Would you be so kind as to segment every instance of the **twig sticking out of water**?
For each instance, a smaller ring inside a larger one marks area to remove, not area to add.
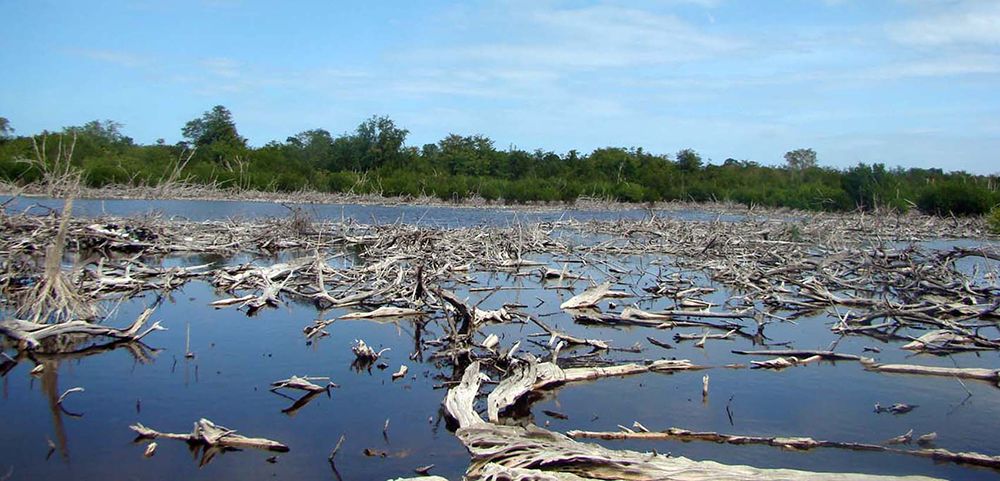
[[[186,326],[185,352],[185,358],[191,359],[195,357],[195,355],[190,349],[190,322],[188,322]]]
[[[331,451],[328,457],[328,462],[334,475],[338,481],[342,479],[340,474],[336,467],[335,462],[335,457],[339,451],[342,445],[345,440],[345,435],[342,434],[334,447]]]

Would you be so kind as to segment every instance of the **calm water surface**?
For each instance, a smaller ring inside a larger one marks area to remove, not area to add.
[[[548,222],[562,219],[591,220],[641,219],[649,216],[649,210],[638,209],[616,210],[561,209],[527,210],[516,208],[484,208],[402,205],[395,206],[346,204],[279,204],[271,202],[258,202],[207,200],[158,200],[78,199],[74,202],[73,215],[93,217],[104,215],[117,216],[128,216],[152,214],[198,221],[234,218],[249,219],[287,216],[291,212],[289,206],[301,208],[318,220],[353,219],[362,223],[402,223],[449,227],[484,225],[507,225],[518,222]],[[6,208],[11,212],[25,211],[43,213],[51,209],[62,209],[62,199],[20,197],[13,200]],[[655,214],[662,217],[674,217],[687,220],[740,220],[742,216],[731,214],[722,214],[696,210],[656,210]],[[10,200],[10,196],[0,196],[0,203]]]
[[[5,415],[0,428],[0,476],[13,469],[12,479],[50,480],[75,479],[336,479],[326,459],[341,433],[347,438],[337,457],[338,474],[344,479],[381,479],[413,475],[413,468],[434,463],[432,473],[459,480],[467,465],[469,456],[441,420],[442,383],[455,375],[446,364],[411,360],[418,328],[413,321],[388,322],[338,321],[326,328],[331,335],[309,344],[301,331],[315,319],[342,316],[346,308],[319,312],[310,304],[288,302],[250,317],[235,309],[212,309],[207,305],[221,296],[207,282],[193,281],[162,299],[150,293],[120,305],[108,322],[124,326],[148,305],[159,304],[154,317],[170,330],[152,333],[145,341],[154,350],[144,363],[126,349],[48,362],[49,372],[38,379],[28,374],[34,363],[22,362],[3,377],[1,407]],[[985,383],[944,378],[873,374],[850,362],[816,364],[779,371],[719,368],[701,372],[644,375],[569,385],[547,394],[532,406],[528,420],[555,430],[613,430],[637,420],[653,431],[670,427],[741,434],[808,436],[820,439],[877,443],[913,428],[915,435],[936,431],[940,448],[999,454],[1000,389]],[[674,342],[672,334],[701,332],[696,327],[662,331],[645,328],[588,327],[577,324],[557,306],[574,293],[509,273],[477,273],[477,286],[520,286],[524,289],[498,292],[481,305],[488,309],[518,302],[556,328],[578,336],[608,340],[615,347],[642,346],[642,353],[613,351],[606,356],[618,362],[673,357],[715,367],[764,358],[734,355],[730,350],[760,348],[747,339],[709,340],[705,349],[694,348],[693,341]],[[996,479],[997,472],[896,455],[820,449],[800,454],[761,446],[736,446],[705,443],[607,441],[607,446],[758,466],[889,474],[925,474],[951,479]],[[764,332],[774,342],[790,342],[799,349],[826,349],[838,339],[837,351],[860,354],[865,346],[880,347],[879,361],[933,365],[996,368],[1000,363],[996,352],[941,357],[918,355],[865,337],[835,337],[827,317],[803,318],[792,323],[771,323]],[[201,416],[250,436],[280,440],[292,449],[267,463],[270,453],[252,450],[224,453],[202,468],[183,442],[160,440],[156,456],[146,459],[128,426],[137,422],[161,431],[188,432]],[[74,210],[77,215],[132,214],[147,208],[195,219],[284,214],[283,206],[244,203],[81,201]],[[512,222],[512,211],[415,207],[343,206],[344,212],[362,222],[406,220],[448,225]],[[293,401],[267,391],[271,382],[293,375],[327,376],[340,386],[291,414],[283,412]],[[355,338],[390,350],[384,356],[388,369],[354,370],[350,346]],[[497,332],[506,348],[517,340],[548,341],[532,323],[484,326],[482,336]],[[906,415],[874,414],[875,404],[911,403],[920,406]],[[614,257],[613,262],[626,266],[647,265],[657,259],[651,257]],[[648,274],[615,288],[637,291],[655,281]],[[61,392],[77,385],[87,391],[69,395],[62,411],[52,402]],[[195,265],[205,258],[178,256],[160,260],[168,265]],[[441,325],[431,321],[419,335],[425,340],[443,336]],[[709,399],[701,401],[701,378],[707,372],[711,377]],[[340,207],[322,206],[317,217],[340,217]],[[403,363],[411,368],[406,378],[393,382],[390,376]],[[676,348],[668,350],[648,344],[647,335],[670,343]],[[560,217],[561,212],[524,215],[534,221]],[[722,302],[731,294],[722,288],[705,300]],[[455,289],[474,303],[487,294]],[[185,334],[189,325],[192,359],[185,359]],[[521,349],[540,355],[546,350],[526,341]],[[366,448],[387,452],[387,457],[364,456]],[[562,268],[550,256],[540,255],[534,259]],[[563,412],[568,419],[550,418],[543,410]],[[642,309],[664,308],[662,303],[642,302]],[[692,218],[715,218],[715,214],[691,213]],[[641,215],[645,213],[614,212],[593,215]],[[47,439],[58,447],[49,458]],[[563,358],[588,351],[563,351]],[[277,259],[252,259],[265,265]],[[424,346],[424,360],[434,351]],[[597,270],[583,273],[602,278]]]

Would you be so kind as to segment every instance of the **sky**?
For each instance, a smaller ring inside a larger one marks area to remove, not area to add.
[[[450,133],[488,135],[497,147],[587,152],[606,146],[639,147],[658,154],[693,148],[717,165],[729,157],[781,165],[785,151],[813,147],[822,166],[849,167],[860,162],[1000,174],[1000,0],[851,0],[437,1],[364,1],[132,0],[75,2],[0,0],[0,113],[21,136],[105,118],[123,123],[125,134],[142,143],[180,141],[182,126],[219,103],[231,110],[240,132],[257,146],[317,127],[342,135],[373,115],[387,115],[409,132],[408,146],[436,142]]]

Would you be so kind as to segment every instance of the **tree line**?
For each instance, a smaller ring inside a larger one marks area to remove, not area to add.
[[[355,130],[336,136],[319,127],[260,147],[251,147],[240,134],[229,110],[218,105],[182,126],[183,141],[172,145],[160,140],[151,145],[139,145],[122,132],[122,123],[98,120],[34,136],[17,136],[7,119],[0,118],[0,179],[25,184],[40,179],[39,162],[25,161],[54,158],[59,139],[74,142],[72,162],[81,169],[86,184],[95,187],[117,184],[151,185],[180,180],[232,188],[278,191],[310,190],[391,196],[433,196],[450,201],[474,197],[510,203],[572,201],[585,196],[628,202],[681,201],[728,201],[751,205],[834,211],[886,208],[902,211],[917,209],[932,214],[979,215],[1000,204],[997,175],[976,175],[939,169],[889,168],[880,163],[863,163],[844,169],[819,166],[813,149],[796,149],[785,154],[785,166],[766,166],[750,160],[725,159],[721,164],[707,163],[695,149],[682,149],[672,155],[651,153],[642,148],[605,147],[584,154],[574,149],[562,154],[539,149],[499,148],[487,136],[451,134],[437,142],[414,147],[406,144],[408,132],[386,116],[374,116],[361,122]]]

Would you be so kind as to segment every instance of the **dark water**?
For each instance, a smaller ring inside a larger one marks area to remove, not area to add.
[[[342,433],[347,437],[335,464],[343,479],[381,479],[413,475],[413,468],[434,463],[432,473],[458,480],[468,464],[468,455],[440,418],[444,389],[434,389],[454,375],[447,365],[410,360],[416,332],[414,322],[336,321],[326,329],[331,335],[308,344],[301,330],[315,319],[342,316],[346,308],[319,313],[312,305],[289,302],[251,317],[233,308],[214,310],[207,305],[218,297],[209,284],[195,280],[163,299],[154,315],[169,331],[152,333],[145,342],[157,351],[151,363],[138,363],[126,348],[51,364],[49,373],[37,379],[28,374],[34,363],[22,362],[2,378],[0,441],[0,477],[13,468],[13,479],[336,479],[326,458]],[[553,327],[577,336],[607,340],[615,347],[643,346],[642,353],[612,351],[607,357],[619,361],[674,357],[717,368],[699,372],[650,374],[569,385],[549,393],[531,408],[534,423],[562,432],[572,429],[614,431],[637,420],[653,431],[670,427],[741,434],[809,436],[819,439],[878,443],[913,428],[915,436],[936,430],[939,448],[999,454],[1000,389],[978,381],[869,373],[853,362],[821,363],[779,371],[720,368],[724,365],[766,358],[734,355],[730,350],[759,348],[746,339],[709,340],[704,349],[694,348],[694,341],[674,342],[673,333],[701,333],[697,327],[662,331],[645,328],[589,327],[575,324],[557,305],[574,293],[508,273],[479,273],[477,286],[524,287],[494,294],[479,307],[489,309],[518,302]],[[950,479],[996,479],[996,472],[899,455],[819,449],[800,454],[762,446],[736,446],[705,443],[606,441],[604,445],[757,466],[886,474],[924,474]],[[224,453],[202,468],[182,441],[161,440],[155,457],[143,458],[144,444],[134,444],[129,425],[138,422],[160,431],[187,432],[201,416],[250,436],[279,440],[291,448],[272,464],[265,460],[273,454],[252,450]],[[948,366],[996,368],[1000,363],[996,352],[939,357],[913,354],[862,336],[839,339],[838,352],[861,354],[863,346],[879,346],[879,361]],[[768,325],[764,333],[775,342],[789,341],[798,349],[827,349],[838,337],[829,331],[830,319],[818,317]],[[271,382],[294,375],[327,376],[341,387],[319,396],[292,415],[282,413],[293,401],[267,391]],[[526,340],[548,342],[533,323],[484,326],[482,336],[497,332],[505,349],[522,339],[522,350],[541,355],[547,351]],[[355,338],[390,350],[383,356],[389,368],[355,371],[350,346]],[[452,215],[477,223],[510,215],[506,212],[408,207],[396,212],[397,219],[417,209],[445,224]],[[148,295],[121,304],[110,322],[122,326],[158,298]],[[903,402],[920,406],[906,415],[874,414],[873,404]],[[53,408],[53,397],[76,385],[87,391],[69,395],[63,406],[77,418]],[[650,285],[655,279],[644,275],[615,288],[628,291]],[[421,336],[425,341],[443,336],[441,323],[429,322]],[[656,257],[610,259],[620,265],[646,265]],[[174,265],[198,264],[204,258],[174,257],[162,261]],[[410,367],[407,378],[393,382],[389,377],[402,363]],[[702,374],[711,376],[709,400],[701,400]],[[671,343],[676,349],[667,350],[648,344],[646,335]],[[473,303],[487,294],[456,290]],[[194,359],[184,358],[187,325]],[[704,299],[723,302],[729,294],[722,289]],[[364,448],[387,452],[386,458],[364,456]],[[382,207],[352,207],[364,217],[366,209],[394,214]],[[558,411],[569,417],[564,420],[548,417],[542,410]],[[555,268],[563,267],[548,256],[535,257]],[[582,348],[561,353],[561,358],[588,352]],[[47,438],[58,447],[49,460]],[[654,310],[665,305],[645,302],[640,307]],[[604,276],[596,270],[583,272],[599,279]],[[237,210],[251,207],[220,203]],[[434,351],[424,347],[425,360]]]
[[[530,211],[516,208],[480,208],[404,205],[394,206],[345,204],[287,204],[304,210],[318,220],[354,219],[359,222],[381,224],[398,222],[431,226],[509,225],[518,222],[547,222],[559,220],[592,220],[642,219],[649,216],[651,211],[642,209],[616,210],[563,209]],[[93,217],[105,215],[126,216],[152,214],[198,221],[237,218],[247,219],[288,216],[291,210],[284,205],[268,202],[245,202],[189,200],[154,200],[76,199],[74,203],[74,215]],[[29,211],[43,213],[50,209],[61,209],[63,201],[59,199],[18,197],[6,207],[9,212]],[[730,221],[742,219],[739,215],[714,213],[696,210],[655,210],[655,215],[663,217],[674,217],[687,220],[716,220]],[[10,196],[0,196],[0,203],[10,200]]]

